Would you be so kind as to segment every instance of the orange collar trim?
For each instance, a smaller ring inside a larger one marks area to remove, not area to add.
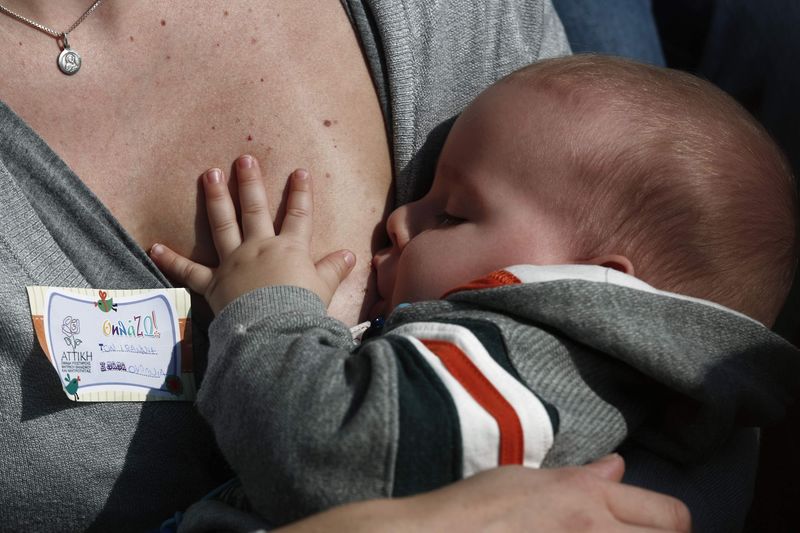
[[[498,270],[478,279],[472,281],[468,283],[449,290],[440,297],[443,299],[454,293],[469,290],[475,290],[491,288],[522,283],[518,277],[511,273],[505,270]]]

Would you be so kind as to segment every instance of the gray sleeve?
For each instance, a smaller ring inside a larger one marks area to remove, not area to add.
[[[198,399],[199,410],[212,426],[222,452],[241,479],[245,491],[255,511],[277,526],[331,506],[355,500],[390,495],[396,446],[397,420],[396,366],[389,347],[379,342],[356,354],[347,326],[326,316],[324,304],[313,293],[297,287],[282,286],[257,289],[226,306],[210,327],[209,366]]]

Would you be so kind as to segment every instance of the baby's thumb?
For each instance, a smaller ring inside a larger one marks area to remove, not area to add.
[[[329,305],[334,293],[340,284],[349,274],[352,270],[356,262],[356,258],[354,254],[347,250],[340,250],[327,255],[315,264],[317,273],[328,290],[327,294],[321,296],[326,306]]]

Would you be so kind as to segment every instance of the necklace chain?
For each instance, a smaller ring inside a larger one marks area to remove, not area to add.
[[[23,16],[0,4],[0,11],[51,36],[52,37],[58,39],[62,39],[76,28],[100,5],[103,0],[96,0],[68,29],[62,32],[58,32],[48,27],[29,18]]]
[[[103,0],[95,0],[85,12],[66,30],[62,32],[58,32],[46,26],[31,19],[21,15],[6,7],[0,4],[0,12],[5,14],[50,36],[56,39],[62,51],[58,57],[57,62],[59,68],[65,75],[72,75],[78,72],[81,66],[82,61],[80,56],[77,51],[71,49],[68,39],[68,34],[76,28],[100,5]]]

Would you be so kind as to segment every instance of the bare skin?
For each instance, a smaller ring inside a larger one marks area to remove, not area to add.
[[[229,6],[185,0],[161,0],[149,2],[105,2],[70,35],[70,45],[83,56],[83,67],[72,78],[60,73],[55,63],[59,50],[53,38],[4,16],[0,16],[0,71],[16,73],[3,79],[0,97],[38,133],[99,198],[141,247],[147,249],[157,240],[200,263],[213,264],[216,258],[206,221],[198,178],[212,164],[230,171],[229,163],[245,152],[260,160],[270,198],[281,198],[288,174],[297,167],[307,168],[318,180],[312,250],[321,257],[326,250],[348,247],[358,256],[357,266],[334,297],[331,313],[347,323],[355,323],[362,311],[373,245],[380,245],[391,175],[388,143],[376,93],[351,26],[338,0],[241,1]],[[3,4],[59,31],[67,28],[90,4],[88,0],[58,2],[13,0]],[[273,219],[280,203],[272,202]]]

